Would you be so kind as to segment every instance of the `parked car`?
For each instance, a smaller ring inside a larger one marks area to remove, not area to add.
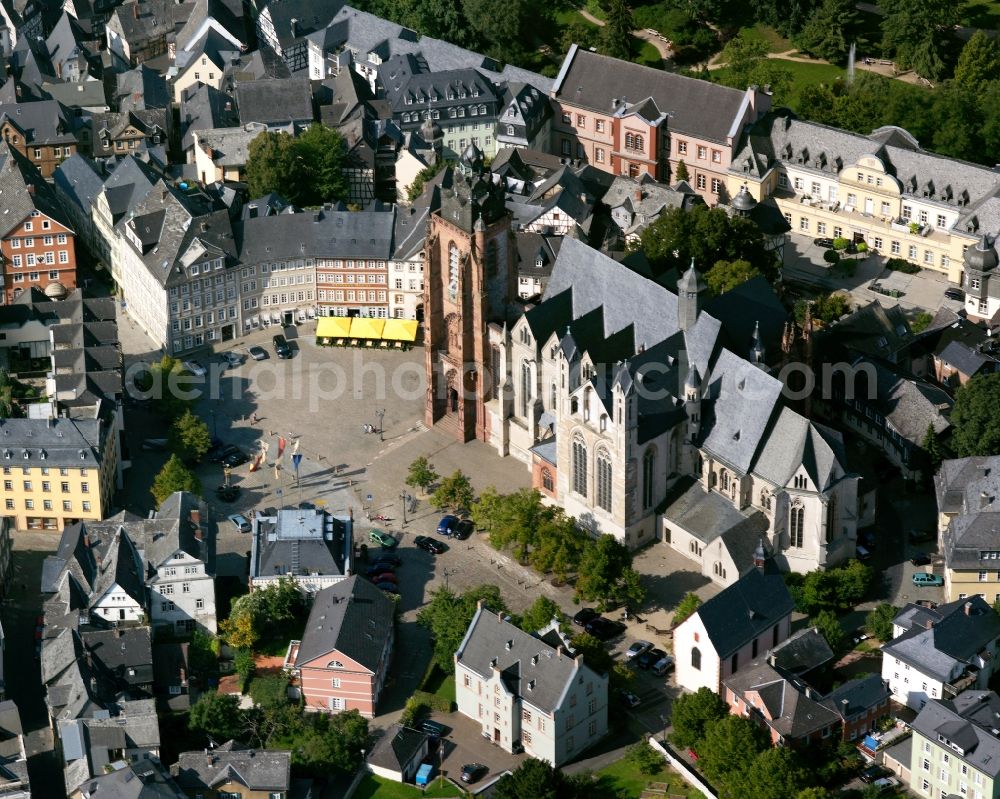
[[[638,696],[633,693],[622,690],[620,694],[621,699],[628,708],[633,709],[637,707],[642,703]]]
[[[924,572],[913,573],[912,580],[913,585],[920,587],[927,586],[933,586],[931,587],[942,586],[944,583],[944,577]]]
[[[243,356],[233,351],[227,351],[221,354],[222,360],[231,368],[235,368],[241,365],[244,360]]]
[[[279,359],[286,359],[290,358],[292,354],[291,349],[284,335],[278,334],[272,338],[275,353]]]
[[[635,658],[636,665],[641,669],[646,670],[666,656],[666,652],[658,648],[651,648],[641,654]]]
[[[182,364],[183,368],[195,376],[202,377],[207,374],[207,369],[195,359],[183,361]]]
[[[817,238],[813,240],[813,245],[826,249],[831,249],[834,247],[834,243],[833,239],[827,238]]]
[[[870,784],[877,780],[890,774],[890,772],[884,766],[877,764],[873,764],[862,771],[859,776],[862,781],[867,784]]]
[[[666,655],[653,665],[652,672],[656,677],[661,677],[674,667],[674,660],[671,655]]]
[[[463,765],[461,769],[461,780],[466,783],[474,783],[484,776],[488,773],[488,767],[480,763],[469,763]]]
[[[240,514],[233,514],[226,517],[240,533],[250,533],[252,528],[250,523],[244,515]]]
[[[239,448],[234,445],[223,445],[213,450],[211,448],[207,454],[206,452],[206,459],[212,463],[222,463],[229,455],[240,451]]]
[[[586,627],[588,622],[592,619],[596,619],[601,614],[592,608],[580,608],[573,618],[573,623],[578,627]]]
[[[387,583],[391,583],[398,586],[398,577],[392,572],[383,572],[373,576],[371,579],[376,584]]]
[[[917,552],[910,560],[911,564],[915,566],[922,566],[929,565],[932,561],[931,557],[926,553],[922,552]]]
[[[365,572],[366,576],[374,581],[374,578],[378,577],[384,574],[394,574],[394,570],[392,566],[388,564],[378,563],[367,568]]]
[[[881,792],[886,792],[897,789],[901,784],[899,779],[893,776],[886,776],[876,780],[871,784]]]
[[[625,653],[625,660],[632,660],[640,655],[653,648],[654,644],[651,642],[640,640],[632,644]]]
[[[865,529],[860,532],[858,536],[858,540],[861,545],[870,550],[876,550],[876,535],[874,530],[870,529]]]
[[[369,537],[369,541],[378,544],[384,548],[390,549],[395,548],[398,544],[398,540],[388,533],[374,528],[370,530]]]
[[[429,719],[422,721],[418,729],[428,735],[439,738],[443,736],[445,732],[445,727],[439,723]]]
[[[445,551],[443,544],[430,537],[421,535],[415,537],[414,542],[415,546],[433,555],[441,554]]]
[[[384,581],[376,583],[376,587],[386,593],[393,594],[397,594],[399,593],[397,585],[394,583]]]
[[[868,560],[871,558],[871,554],[869,550],[864,547],[860,545],[856,547],[856,557],[858,560],[863,562]]]
[[[232,468],[242,465],[249,462],[249,456],[241,450],[234,448],[235,452],[230,452],[222,461],[223,465],[227,467]]]
[[[470,537],[476,527],[471,519],[461,519],[458,523],[453,533],[454,538],[458,540],[464,540]]]
[[[141,441],[140,448],[145,451],[166,451],[168,447],[168,439],[164,438],[148,438]]]
[[[436,531],[439,535],[443,535],[449,537],[453,535],[459,523],[458,517],[451,515],[445,515],[439,522],[437,526]]]
[[[607,641],[619,635],[624,629],[624,625],[618,622],[614,622],[603,617],[598,616],[585,625],[585,630],[599,640],[603,641]]]
[[[953,287],[945,289],[944,295],[946,298],[959,301],[965,301],[965,294],[963,290]]]
[[[402,559],[397,555],[387,552],[379,552],[372,560],[372,565],[386,564],[392,567],[397,567],[402,565]]]
[[[217,487],[216,492],[217,498],[223,502],[230,503],[237,500],[241,492],[240,486],[234,485],[223,485]]]
[[[930,530],[919,529],[913,528],[908,531],[908,537],[911,542],[916,543],[932,539],[934,538],[934,532]]]
[[[582,608],[574,615],[572,620],[575,625],[585,627],[592,619],[596,618],[600,615],[595,609],[587,607]]]
[[[256,361],[261,361],[269,358],[266,350],[262,347],[258,345],[253,345],[248,348],[248,352],[251,358]]]

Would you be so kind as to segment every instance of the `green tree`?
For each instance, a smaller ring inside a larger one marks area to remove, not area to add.
[[[193,729],[204,733],[221,742],[239,737],[242,728],[239,711],[239,701],[236,696],[211,691],[203,693],[192,707],[189,716],[189,726]]]
[[[836,796],[829,788],[813,786],[802,789],[796,796],[795,799],[835,799]]]
[[[871,569],[856,560],[851,560],[846,565],[832,569],[812,571],[805,575],[799,593],[798,602],[800,611],[814,616],[823,610],[845,610],[850,609],[863,600],[871,580]]]
[[[256,197],[275,191],[299,207],[315,206],[327,202],[340,200],[347,196],[348,184],[344,172],[346,148],[343,138],[337,131],[319,123],[315,123],[295,139],[287,133],[262,132],[249,144],[246,171],[246,180],[251,196]]]
[[[211,636],[199,630],[195,630],[188,645],[188,660],[191,671],[203,678],[214,677],[218,672],[218,661],[217,650],[218,642]]]
[[[802,29],[794,38],[794,43],[802,50],[814,56],[836,63],[844,63],[847,59],[850,44],[855,41],[859,17],[855,3],[850,0],[823,0]]]
[[[581,632],[571,638],[570,644],[577,654],[582,654],[586,665],[599,674],[610,674],[615,663],[605,644],[589,633]]]
[[[847,641],[847,637],[835,613],[829,610],[823,610],[810,620],[810,625],[817,628],[835,654],[842,651]]]
[[[865,627],[870,635],[884,643],[892,640],[893,626],[893,620],[898,612],[896,607],[888,603],[881,603],[866,615]]]
[[[673,705],[671,717],[673,728],[671,739],[678,747],[699,747],[705,737],[708,726],[728,715],[728,708],[720,696],[709,688],[701,687],[696,692],[683,694],[676,699]]]
[[[582,598],[599,602],[601,606],[627,599],[637,606],[645,596],[640,584],[637,588],[632,575],[632,556],[627,547],[612,536],[605,534],[590,542],[584,551],[580,562],[575,592]],[[624,588],[628,586],[627,597]]]
[[[417,615],[417,622],[430,631],[434,644],[434,660],[443,671],[450,674],[454,672],[454,656],[475,614],[478,602],[482,601],[485,608],[493,612],[506,614],[508,610],[496,585],[482,585],[457,595],[446,587],[440,588],[431,593],[431,600],[421,608]]]
[[[765,750],[754,759],[749,768],[736,779],[741,786],[741,794],[749,799],[788,799],[795,796],[812,781],[809,770],[804,766],[801,755],[790,747],[773,747]]]
[[[1000,44],[983,30],[977,30],[964,46],[959,56],[954,73],[954,81],[965,88],[977,91],[981,89],[988,83],[1000,79]]]
[[[6,369],[0,369],[0,416],[7,418],[14,416],[15,403],[13,395],[13,389],[14,385],[9,373]]]
[[[928,328],[933,320],[933,317],[929,312],[923,311],[917,314],[911,324],[911,329],[914,334],[918,334],[921,333]]]
[[[543,595],[537,598],[521,617],[520,628],[527,632],[535,632],[547,626],[555,618],[562,624],[565,618],[559,606],[552,600]]]
[[[452,475],[441,480],[439,485],[432,495],[430,500],[432,505],[439,510],[450,509],[454,510],[458,509],[469,508],[474,504],[474,494],[470,480],[460,470],[456,470]]]
[[[577,44],[581,49],[598,48],[602,45],[601,29],[581,18],[580,18],[571,20],[562,30],[560,45],[563,52],[567,51],[572,44]]]
[[[684,160],[680,160],[677,165],[674,177],[675,182],[678,181],[685,181],[689,180],[689,173]]]
[[[241,690],[245,690],[255,670],[255,662],[253,653],[251,649],[239,649],[235,651],[234,662],[234,668],[240,680]]]
[[[578,569],[582,555],[590,541],[589,537],[576,526],[575,518],[566,516],[562,508],[549,508],[549,512],[539,522],[535,536],[534,547],[529,556],[529,561],[534,569],[544,574],[551,574],[560,582],[566,582],[570,573]]]
[[[479,500],[471,506],[472,516],[478,526],[488,531],[491,545],[500,550],[511,548],[518,562],[525,562],[531,549],[539,543],[539,529],[544,522],[556,516],[556,509],[543,504],[541,494],[535,489],[525,488],[510,494],[502,495],[490,486],[484,491]]]
[[[186,491],[200,496],[201,490],[200,480],[187,468],[176,455],[172,455],[154,479],[151,492],[155,499],[157,508],[170,496],[176,491]]]
[[[946,66],[941,56],[951,42],[953,29],[961,22],[962,3],[954,0],[881,0],[879,6],[883,15],[881,24],[883,48],[891,52],[895,52],[897,64],[904,68],[911,67],[920,75],[931,80],[938,80],[944,76]]]
[[[921,447],[927,459],[931,470],[936,471],[940,465],[943,459],[943,455],[940,442],[937,434],[934,430],[933,425],[929,424],[922,442]]]
[[[643,741],[630,747],[626,751],[626,759],[635,765],[641,774],[652,776],[658,774],[665,768],[666,762],[665,758],[646,741]]]
[[[191,406],[196,394],[196,378],[184,368],[182,362],[165,354],[161,359],[150,366],[148,382],[149,388],[142,393],[153,401],[153,406],[158,416],[169,422],[183,415]]]
[[[687,592],[675,608],[672,624],[675,627],[692,615],[700,606],[702,602],[701,598],[696,594],[692,592]]]
[[[172,451],[184,461],[190,463],[200,461],[208,451],[211,446],[211,434],[206,423],[188,409],[171,425],[169,441]]]
[[[721,80],[727,85],[744,90],[751,85],[770,85],[776,105],[785,102],[786,96],[793,82],[793,75],[788,69],[781,66],[779,62],[767,58],[768,45],[764,40],[749,39],[739,34],[727,43],[719,57],[726,67],[722,72]]]
[[[762,273],[745,260],[727,261],[720,260],[716,262],[714,266],[705,273],[704,278],[710,292],[714,295],[719,295],[731,290]]]
[[[317,778],[327,778],[331,771],[349,774],[355,771],[361,762],[361,750],[368,747],[369,735],[368,721],[355,709],[334,714],[318,713],[304,713],[297,709],[290,713],[283,709],[280,715],[283,723],[275,725],[275,731],[265,740],[268,748],[292,750],[292,767],[296,773]]]
[[[613,57],[627,60],[631,58],[634,42],[632,32],[635,28],[635,23],[631,11],[624,0],[606,0],[606,18],[605,25],[602,30],[603,38],[603,49],[606,54]]]
[[[734,794],[738,792],[737,786],[747,767],[765,747],[761,731],[754,722],[740,716],[727,715],[709,724],[699,748],[699,763],[703,768],[706,775],[729,794]]]
[[[752,220],[740,217],[731,217],[721,208],[711,208],[696,205],[690,212],[679,208],[667,210],[641,233],[641,247],[656,270],[663,271],[673,269],[680,273],[687,269],[693,259],[698,268],[703,269],[720,261],[744,261],[771,280],[777,276],[777,264],[774,254],[765,249],[763,234]]]
[[[524,799],[529,796],[535,799],[568,799],[566,791],[566,778],[561,771],[552,767],[549,763],[533,758],[528,758],[515,770],[498,781],[493,791],[494,799]]]
[[[435,471],[426,457],[420,456],[410,464],[405,482],[406,485],[414,488],[418,488],[422,491],[426,491],[429,486],[439,479],[439,475]]]
[[[952,429],[951,445],[958,457],[1000,455],[1000,373],[993,373],[974,377],[956,391],[955,401],[950,418]]]

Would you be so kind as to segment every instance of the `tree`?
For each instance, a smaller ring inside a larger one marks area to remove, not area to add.
[[[666,763],[665,758],[645,740],[626,749],[626,759],[635,765],[641,774],[652,776],[657,774],[665,768]]]
[[[204,733],[221,742],[238,737],[242,729],[239,714],[239,701],[236,696],[214,692],[203,693],[192,707],[189,716],[189,726],[193,729]]]
[[[583,553],[590,542],[589,537],[576,526],[575,518],[566,516],[562,508],[548,508],[548,513],[541,519],[535,532],[534,548],[529,555],[529,561],[536,570],[544,574],[552,574],[558,582],[565,582],[568,578],[569,573],[577,570]]]
[[[746,718],[728,714],[708,725],[698,750],[700,759],[698,764],[703,765],[705,774],[730,794],[736,794],[738,790],[733,790],[747,767],[765,747],[761,732],[755,723]]]
[[[424,491],[437,480],[439,479],[439,475],[435,471],[426,457],[420,456],[410,464],[405,484],[411,487]]]
[[[220,636],[225,640],[230,647],[251,654],[253,648],[261,636],[256,628],[254,615],[247,610],[242,611],[237,609],[235,602],[229,617],[218,622]],[[248,670],[246,676],[250,675]]]
[[[16,405],[13,395],[13,382],[10,377],[9,372],[5,369],[0,369],[0,417],[8,418],[14,415],[14,410]]]
[[[777,276],[777,264],[774,254],[765,249],[763,234],[752,220],[740,217],[731,217],[722,209],[699,205],[688,211],[679,208],[667,210],[641,233],[641,245],[653,267],[661,272],[671,269],[681,272],[687,269],[693,258],[697,267],[703,269],[720,261],[744,261],[771,280]]]
[[[917,334],[921,333],[929,327],[933,320],[933,316],[929,313],[925,311],[920,311],[915,317],[910,326],[913,333]]]
[[[439,510],[470,508],[474,500],[474,493],[469,478],[457,469],[450,477],[443,478],[438,487],[432,495],[430,500],[432,505]]]
[[[989,36],[981,29],[975,32],[962,49],[954,72],[954,82],[965,88],[978,91],[987,83],[1000,79],[1000,47],[995,38]]]
[[[836,63],[844,63],[847,59],[851,42],[856,41],[854,34],[858,28],[858,15],[855,3],[850,0],[823,0],[802,29],[794,38],[794,43],[802,50],[814,56]]]
[[[950,0],[880,0],[880,9],[883,14],[881,25],[883,48],[890,52],[895,52],[897,64],[903,68],[911,67],[920,75],[931,80],[943,78],[946,66],[940,55],[946,51],[952,37],[952,31],[961,21],[961,4]]]
[[[640,585],[637,589],[632,576],[627,573],[632,571],[632,556],[627,547],[612,536],[605,534],[588,544],[584,551],[580,562],[576,587],[577,594],[584,599],[598,601],[602,606],[626,599],[638,605],[642,600],[644,593]],[[623,589],[627,582],[630,586],[627,598]]]
[[[306,776],[325,779],[332,770],[347,774],[356,770],[361,761],[361,750],[367,747],[369,736],[368,721],[355,709],[334,714],[318,713],[304,713],[297,708],[290,712],[282,707],[276,716],[280,721],[265,741],[269,749],[290,749],[292,753],[292,769]]]
[[[443,671],[450,674],[454,671],[454,656],[474,616],[479,601],[492,612],[506,614],[508,610],[496,585],[482,585],[458,595],[445,587],[431,593],[431,600],[417,613],[417,623],[429,630],[434,642],[434,660]]]
[[[714,295],[719,295],[731,290],[762,273],[745,260],[727,261],[721,260],[716,262],[714,266],[705,273],[704,278],[710,292]]]
[[[217,641],[209,635],[199,630],[195,630],[192,634],[188,647],[188,661],[192,673],[199,675],[202,679],[215,676],[218,672]]]
[[[896,607],[888,603],[881,603],[866,615],[865,627],[869,634],[885,644],[892,639],[893,627],[893,620],[898,612]]]
[[[576,793],[572,789],[572,784],[561,770],[553,768],[549,763],[533,758],[528,758],[514,771],[500,779],[496,784],[492,794],[495,799],[525,799],[530,796],[534,799],[572,799]]]
[[[200,481],[191,471],[187,469],[177,455],[172,455],[154,479],[151,492],[155,499],[157,508],[170,496],[177,491],[186,491],[197,495],[201,495],[201,488]]]
[[[679,747],[699,747],[704,738],[707,728],[713,723],[725,717],[728,713],[728,709],[720,696],[705,686],[693,693],[683,694],[674,701],[672,713],[673,732],[670,739]]]
[[[773,747],[765,750],[754,759],[749,768],[737,778],[742,789],[740,793],[748,799],[788,799],[795,796],[811,782],[809,771],[803,764],[801,755],[790,747]]]
[[[582,49],[599,48],[602,43],[601,30],[583,19],[574,19],[565,26],[560,41],[561,49],[564,53],[572,44],[576,44]]]
[[[583,655],[585,664],[599,674],[610,674],[614,665],[614,661],[606,646],[592,634],[585,632],[581,632],[571,638],[570,644],[575,652]]]
[[[174,422],[170,429],[170,446],[174,453],[187,463],[193,463],[201,460],[211,447],[212,436],[206,423],[192,412],[189,408],[178,418]]]
[[[346,150],[343,139],[337,131],[318,123],[314,124],[296,138],[286,133],[263,132],[251,141],[248,150],[246,175],[250,196],[256,197],[275,191],[299,207],[315,206],[327,202],[340,200],[347,196],[348,184],[343,170]]]
[[[529,633],[537,631],[547,626],[555,618],[562,624],[565,617],[558,605],[546,596],[542,595],[538,597],[522,616],[520,625],[521,629]]]
[[[235,651],[234,662],[234,668],[240,680],[241,690],[245,690],[255,670],[255,660],[251,649],[240,649]]]
[[[922,442],[921,447],[926,456],[931,470],[936,471],[940,465],[943,458],[940,442],[932,424],[929,424]]]
[[[836,795],[826,787],[811,786],[803,789],[796,795],[795,799],[835,799]]]
[[[958,457],[1000,455],[1000,372],[973,377],[956,391],[955,401],[950,418],[952,429],[951,445]]]
[[[165,354],[161,359],[149,367],[148,388],[143,387],[142,393],[152,400],[157,415],[169,422],[179,417],[190,408],[194,397],[194,389],[196,378],[188,372],[180,361]]]
[[[813,616],[823,610],[845,610],[850,609],[863,600],[871,580],[871,569],[856,560],[851,560],[846,565],[832,569],[812,571],[805,575],[798,597],[799,610]]]
[[[687,592],[675,608],[672,624],[675,627],[692,615],[698,608],[702,602],[701,598],[696,594],[692,592]]]
[[[777,62],[767,58],[768,46],[765,41],[749,39],[740,34],[728,42],[718,59],[726,65],[721,80],[727,85],[744,90],[751,85],[770,85],[776,105],[784,102],[786,93],[793,83],[793,74]]]
[[[607,0],[606,7],[606,21],[602,31],[604,52],[612,57],[627,60],[631,58],[634,42],[632,32],[635,28],[635,23],[631,11],[623,0]]]
[[[525,562],[530,551],[539,541],[539,529],[544,522],[556,516],[556,509],[542,503],[541,495],[536,489],[524,488],[514,493],[503,495],[498,493],[490,486],[471,507],[472,516],[478,527],[488,530],[491,545],[500,550],[511,547],[518,562]]]
[[[674,177],[675,181],[685,181],[689,180],[689,173],[684,160],[680,160],[677,165]]]
[[[810,625],[816,627],[835,654],[841,652],[847,640],[846,635],[836,615],[831,610],[823,610],[810,620]]]

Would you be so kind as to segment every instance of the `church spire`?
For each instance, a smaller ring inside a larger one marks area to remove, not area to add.
[[[677,317],[680,330],[685,331],[691,329],[695,326],[700,310],[700,294],[705,290],[706,286],[700,274],[695,267],[693,256],[690,266],[678,282],[678,300]]]

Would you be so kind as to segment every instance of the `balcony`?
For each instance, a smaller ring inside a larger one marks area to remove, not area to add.
[[[943,685],[943,692],[947,698],[951,699],[966,690],[972,687],[976,684],[979,674],[978,669],[968,668],[959,678]]]

